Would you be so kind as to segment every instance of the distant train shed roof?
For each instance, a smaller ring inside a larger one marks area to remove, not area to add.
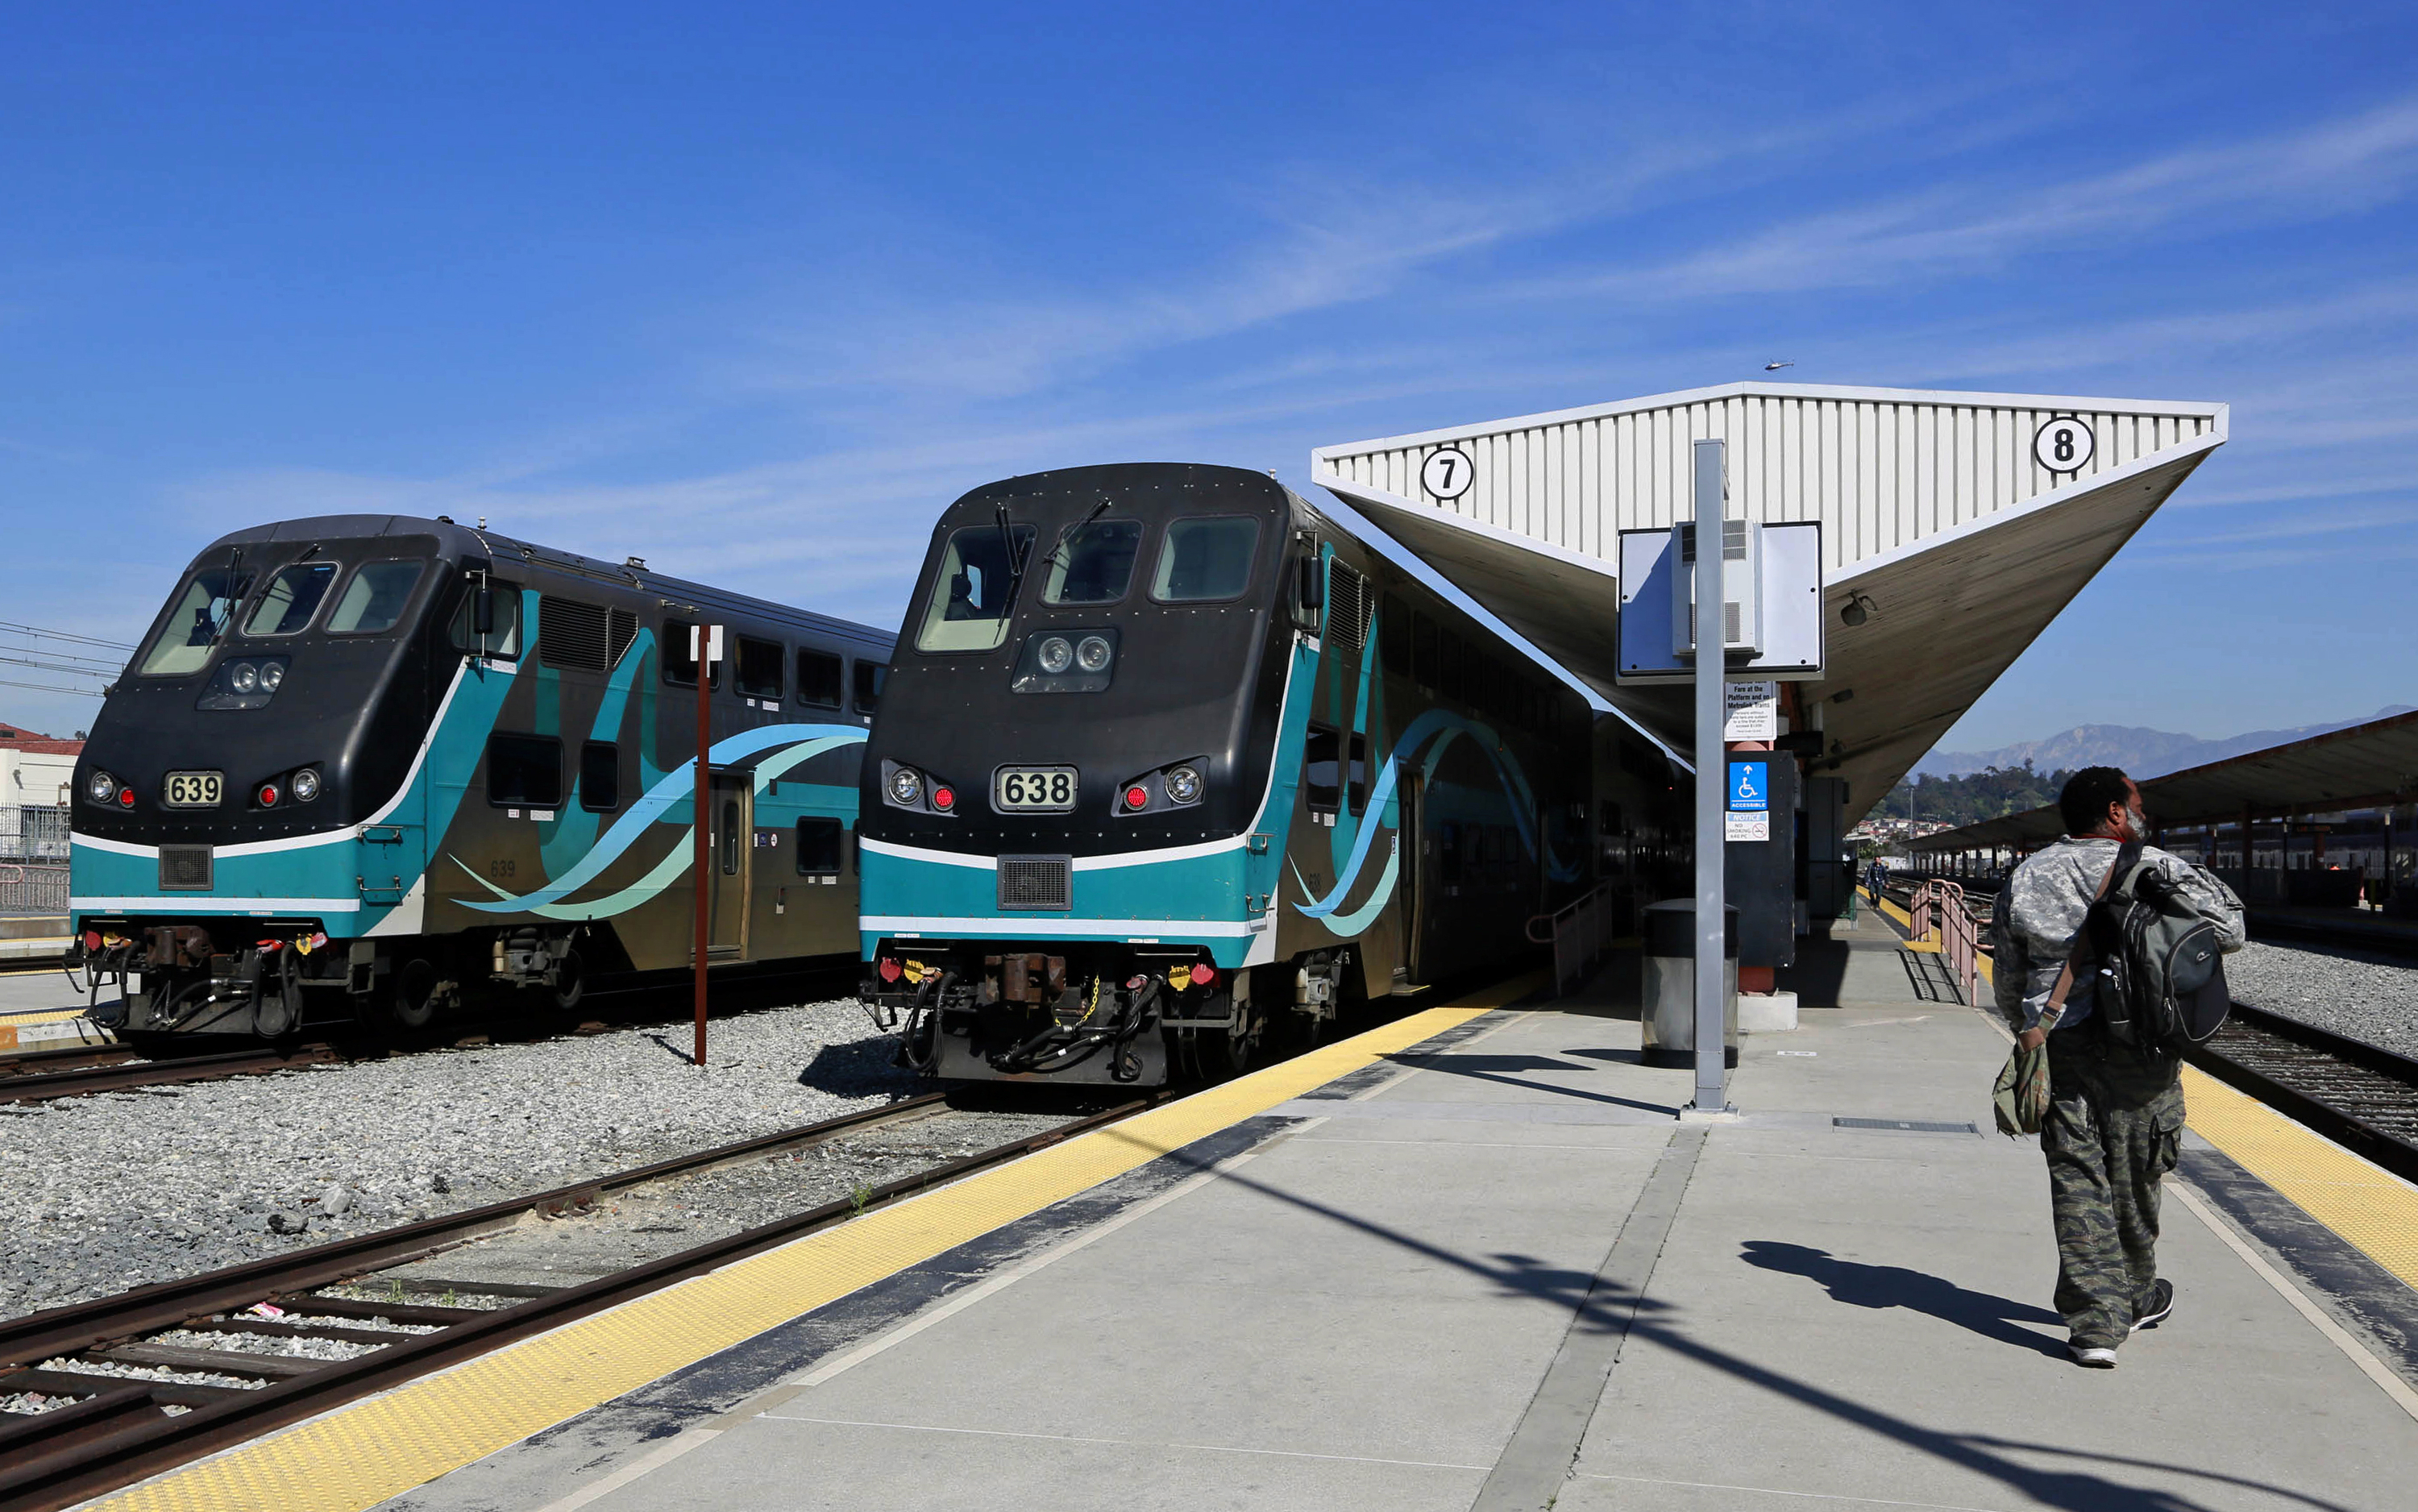
[[[2312,811],[2334,811],[2418,801],[2418,710],[2246,754],[2141,782],[2144,805],[2154,824],[2169,827],[2239,821],[2247,813],[2257,817]],[[1950,852],[1996,848],[2028,849],[2053,841],[2064,832],[2058,809],[2048,806],[1924,836],[1910,844],[1919,852]]]

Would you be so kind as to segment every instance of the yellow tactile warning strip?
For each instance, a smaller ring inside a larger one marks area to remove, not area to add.
[[[84,1017],[88,1010],[81,1008],[0,1012],[0,1026],[12,1027],[31,1024],[58,1022]]]
[[[176,1512],[359,1512],[671,1372],[1427,1039],[1534,990],[1532,975],[1453,1005],[1432,1009],[1291,1060],[943,1188],[660,1291],[127,1489],[96,1504],[115,1509],[172,1509]]]
[[[2212,1077],[2186,1064],[2182,1069],[2188,1127],[2346,1242],[2362,1251],[2407,1284],[2418,1289],[2418,1189],[2331,1140]],[[1984,982],[1991,980],[1987,957],[1980,962]]]
[[[2246,1169],[2409,1285],[2418,1289],[2418,1189],[2230,1086],[2188,1065],[2183,1070],[2188,1126]]]

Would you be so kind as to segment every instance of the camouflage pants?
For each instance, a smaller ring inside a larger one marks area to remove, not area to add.
[[[2136,1308],[2156,1279],[2155,1245],[2159,1230],[2160,1180],[2177,1163],[2185,1108],[2175,1061],[2144,1059],[2123,1046],[2104,1042],[2088,1023],[2049,1038],[2051,1103],[2040,1135],[2049,1171],[2053,1220],[2060,1261],[2055,1302],[2078,1347],[2114,1347],[2127,1338]]]

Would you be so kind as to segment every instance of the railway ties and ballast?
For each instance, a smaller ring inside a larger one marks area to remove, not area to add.
[[[951,1107],[934,1093],[535,1195],[0,1323],[0,1401],[22,1396],[73,1398],[69,1404],[0,1419],[0,1512],[56,1508],[613,1306],[1140,1111],[1170,1094],[1155,1094],[1082,1117],[1063,1117],[972,1153],[933,1159],[943,1140],[923,1139],[911,1169],[809,1209],[568,1285],[537,1285],[485,1275],[472,1245],[538,1215],[576,1215],[635,1187],[737,1166],[887,1127],[970,1120],[962,1134],[996,1125],[995,1116]],[[441,1253],[460,1279],[436,1279],[404,1269]]]

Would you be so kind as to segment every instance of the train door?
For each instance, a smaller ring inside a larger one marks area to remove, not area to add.
[[[713,871],[709,927],[709,954],[716,955],[744,955],[753,852],[752,774],[742,772],[712,776],[711,855]]]

